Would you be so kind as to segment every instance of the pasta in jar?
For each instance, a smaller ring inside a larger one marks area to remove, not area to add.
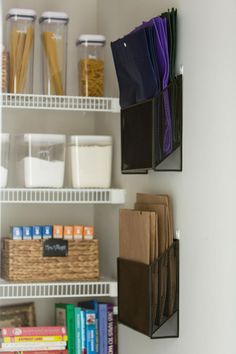
[[[77,43],[79,50],[79,61],[78,65],[79,83],[79,95],[84,96],[96,97],[100,97],[104,95],[104,68],[103,51],[105,43],[105,37],[101,35],[81,35],[78,40]]]
[[[96,97],[103,96],[104,92],[104,63],[102,60],[96,59],[82,59],[79,63],[79,74],[80,94],[83,96],[92,96]]]

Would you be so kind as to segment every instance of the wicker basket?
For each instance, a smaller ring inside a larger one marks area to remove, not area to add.
[[[1,265],[2,263],[1,272],[2,278],[12,281],[61,281],[96,280],[99,278],[99,255],[98,240],[84,241],[68,241],[68,257],[43,257],[43,240],[16,240],[4,239],[3,242]]]

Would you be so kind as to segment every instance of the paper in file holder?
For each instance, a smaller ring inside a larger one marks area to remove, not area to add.
[[[123,174],[131,174],[146,173],[150,170],[159,171],[182,171],[182,75],[179,75],[173,82],[156,97],[128,107],[121,110],[121,169]],[[169,145],[168,149],[165,144]]]
[[[118,301],[119,315],[118,313],[119,322],[131,328],[148,336],[153,339],[158,338],[164,338],[179,337],[179,241],[175,240],[172,246],[159,257],[156,261],[149,265],[120,258],[118,258]]]

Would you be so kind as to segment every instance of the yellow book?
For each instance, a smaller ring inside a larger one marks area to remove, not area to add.
[[[68,339],[67,335],[56,335],[54,336],[19,336],[9,337],[11,336],[2,337],[0,340],[3,343],[17,343],[36,342],[52,342],[67,341]]]

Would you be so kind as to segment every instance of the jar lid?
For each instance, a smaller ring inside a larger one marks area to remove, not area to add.
[[[112,136],[91,135],[76,135],[78,136],[73,135],[75,136],[70,136],[70,142],[73,144],[82,144],[86,145],[97,144],[111,144],[112,142]]]
[[[40,18],[39,19],[39,23],[44,22],[42,21],[55,22],[63,22],[68,23],[69,19],[69,16],[64,12],[59,12],[47,11],[42,13]]]
[[[84,34],[79,36],[76,42],[76,45],[78,45],[82,43],[91,44],[104,45],[106,41],[106,37],[104,35],[88,34]]]
[[[30,20],[35,20],[36,18],[36,12],[34,10],[30,9],[13,8],[9,10],[6,16],[6,19],[8,19],[12,17],[18,17]]]
[[[66,137],[65,135],[55,134],[24,134],[24,142],[41,143],[57,144],[61,143],[65,143]]]

